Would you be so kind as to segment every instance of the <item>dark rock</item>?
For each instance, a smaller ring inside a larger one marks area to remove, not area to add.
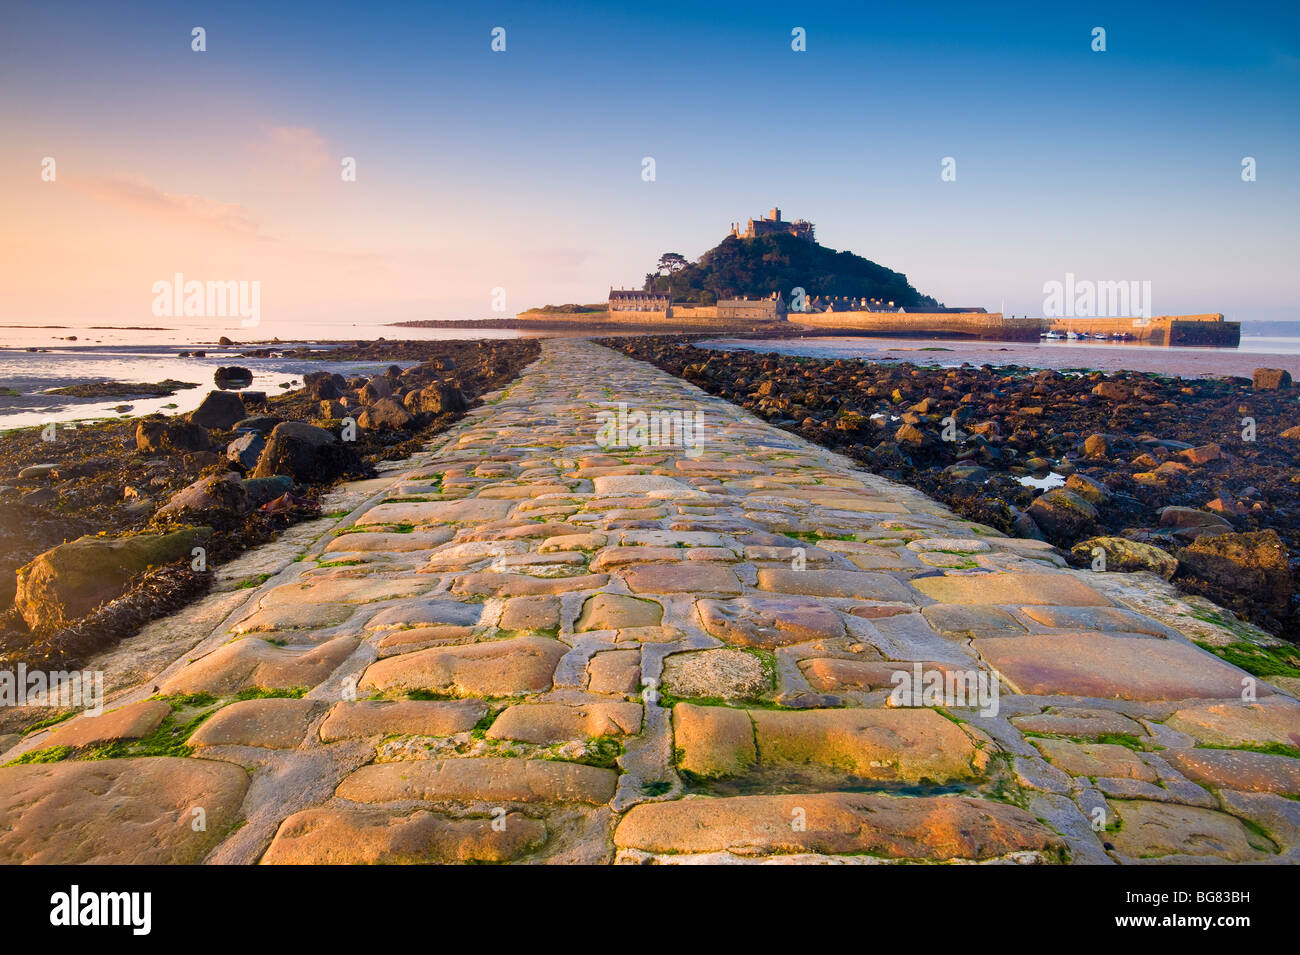
[[[169,500],[157,513],[156,517],[173,517],[181,514],[220,517],[241,514],[248,509],[247,495],[237,475],[229,474],[202,478],[177,492]]]
[[[333,480],[359,468],[359,460],[355,451],[326,430],[299,422],[283,422],[272,429],[265,449],[252,476],[258,478],[284,474],[301,483],[321,483]]]
[[[1149,571],[1157,574],[1167,580],[1173,577],[1179,566],[1178,560],[1166,551],[1152,544],[1111,536],[1090,538],[1075,545],[1070,553],[1078,560],[1092,562],[1097,555],[1093,551],[1101,551],[1105,558],[1105,570],[1109,572],[1124,572]]]
[[[178,419],[147,418],[140,421],[136,431],[136,445],[138,450],[144,452],[173,451],[195,451],[211,449],[211,440],[205,427],[194,422]]]
[[[227,430],[247,415],[243,402],[237,395],[222,391],[213,391],[208,394],[200,405],[187,416],[189,421],[205,428],[217,430]]]
[[[266,444],[266,439],[264,435],[255,431],[247,431],[232,441],[226,448],[226,459],[243,471],[250,471],[255,467]]]
[[[1292,385],[1292,378],[1289,372],[1283,369],[1269,368],[1258,368],[1253,371],[1252,384],[1253,390],[1260,391],[1288,388]]]
[[[1287,614],[1293,584],[1289,553],[1277,533],[1270,529],[1264,531],[1202,536],[1177,554],[1183,570],[1222,590],[1248,600],[1261,602],[1271,612],[1279,616]]]
[[[407,410],[414,414],[422,413],[439,414],[446,412],[460,412],[467,409],[467,401],[458,386],[444,382],[434,382],[417,391],[410,392],[405,396],[404,403]]]
[[[380,376],[376,376],[370,379],[360,390],[360,400],[365,406],[386,398],[391,398],[393,391],[392,386],[389,380]]]
[[[1060,539],[1070,539],[1077,536],[1095,522],[1098,515],[1095,507],[1082,497],[1072,491],[1059,487],[1044,493],[1034,500],[1027,512],[1049,537]]]
[[[393,398],[381,398],[367,405],[357,419],[358,426],[366,430],[402,430],[408,427],[413,420],[413,415]]]
[[[1110,499],[1111,491],[1099,482],[1083,474],[1073,473],[1066,479],[1065,488],[1073,492],[1091,504],[1096,505],[1104,503]]]
[[[334,399],[341,397],[348,384],[340,374],[322,371],[303,374],[304,387],[309,397],[315,400]]]
[[[27,492],[19,498],[20,502],[27,506],[42,507],[59,501],[60,495],[56,489],[48,487],[42,487]]]
[[[988,479],[989,473],[985,468],[978,465],[968,464],[954,464],[944,469],[946,473],[959,480],[964,480],[976,484],[982,483]]]
[[[1231,527],[1224,525],[1197,525],[1199,526],[1179,527],[1172,531],[1171,537],[1180,544],[1186,545],[1203,536],[1216,536],[1234,532]]]
[[[1111,401],[1128,401],[1133,397],[1134,393],[1133,387],[1124,382],[1116,381],[1101,381],[1091,390],[1091,394]]]
[[[282,421],[281,417],[270,415],[261,415],[242,419],[234,424],[233,430],[240,431],[253,431],[264,434],[269,432]]]
[[[1045,535],[1031,516],[1018,508],[1010,508],[1011,516],[1011,528],[1015,536],[1023,538],[1046,541]]]
[[[1228,522],[1218,515],[1194,508],[1178,506],[1168,506],[1158,510],[1160,526],[1180,528],[1212,526],[1220,526],[1231,530],[1231,526]]]
[[[241,366],[220,366],[214,373],[214,383],[221,389],[237,389],[252,383],[253,376],[251,370]]]
[[[278,475],[273,477],[255,478],[245,479],[242,484],[251,507],[258,508],[291,490],[293,485],[292,479],[285,475]]]

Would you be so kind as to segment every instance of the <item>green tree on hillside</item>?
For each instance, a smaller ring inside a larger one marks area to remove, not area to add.
[[[688,259],[679,253],[673,252],[667,252],[660,256],[657,272],[671,274],[687,267],[691,264]]]
[[[660,273],[646,274],[645,290],[670,293],[675,301],[711,304],[718,298],[759,297],[778,291],[788,302],[793,288],[802,287],[809,296],[838,296],[874,298],[894,302],[901,307],[936,306],[934,298],[921,294],[908,283],[906,276],[852,253],[830,249],[791,235],[773,235],[742,239],[731,235],[692,264],[676,253],[665,253],[660,259]]]

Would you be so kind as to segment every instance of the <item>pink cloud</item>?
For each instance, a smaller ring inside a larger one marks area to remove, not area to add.
[[[143,180],[110,177],[106,179],[72,181],[73,188],[99,201],[107,202],[132,211],[184,225],[206,227],[227,233],[249,237],[261,237],[260,225],[256,216],[244,206],[197,195],[168,193]]]

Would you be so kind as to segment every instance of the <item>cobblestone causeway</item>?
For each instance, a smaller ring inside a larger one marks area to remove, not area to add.
[[[1225,663],[1192,642],[1223,637],[1193,604],[1153,577],[1072,571],[1048,544],[1004,537],[648,366],[584,341],[552,340],[521,378],[365,495],[369,499],[246,596],[209,636],[98,717],[78,717],[16,741],[3,759],[64,746],[65,758],[0,768],[0,861],[64,862],[354,863],[359,862],[1073,862],[1296,862],[1300,848],[1300,708],[1294,697]],[[601,446],[601,425],[621,401],[629,412],[690,412],[703,418],[696,447]],[[898,699],[896,684],[919,676],[916,698]]]

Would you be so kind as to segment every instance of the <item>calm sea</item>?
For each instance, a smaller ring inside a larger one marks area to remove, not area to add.
[[[467,321],[465,330],[322,323],[312,326],[310,339],[304,339],[302,325],[277,329],[273,324],[247,329],[229,325],[141,328],[97,328],[90,325],[40,328],[0,327],[0,430],[63,421],[144,415],[156,411],[179,414],[193,409],[214,386],[213,375],[218,366],[237,364],[255,373],[251,389],[276,394],[298,381],[306,370],[334,370],[344,374],[367,373],[388,367],[389,362],[321,362],[279,358],[236,358],[245,347],[277,341],[286,346],[313,341],[353,342],[380,338],[438,340],[517,337],[514,330],[475,328]],[[194,383],[200,387],[180,391],[169,397],[138,399],[82,399],[44,394],[48,389],[92,381],[154,383],[167,379]],[[204,358],[178,358],[179,351],[204,351]],[[224,348],[216,344],[223,335],[241,344]]]
[[[745,340],[718,338],[701,344],[724,350],[737,349],[821,358],[855,358],[954,367],[964,363],[1024,366],[1038,368],[1068,369],[1129,370],[1187,377],[1210,376],[1250,376],[1256,367],[1286,368],[1300,382],[1300,323],[1269,323],[1259,328],[1269,334],[1251,334],[1244,325],[1240,346],[1235,349],[1150,346],[1133,343],[1093,341],[1045,341],[1037,343],[1010,343],[958,340],[879,338],[853,336]]]
[[[213,324],[141,328],[78,326],[0,327],[0,430],[61,421],[133,416],[159,411],[178,414],[194,409],[212,387],[215,368],[237,362],[254,372],[253,389],[273,394],[297,383],[304,371],[331,369],[345,374],[377,372],[388,362],[310,362],[286,358],[237,359],[238,353],[248,347],[276,342],[286,346],[309,342],[353,342],[380,338],[437,340],[517,337],[515,330],[478,328],[469,320],[463,329],[400,328],[386,324],[314,323],[307,338],[301,325],[279,328],[269,324],[252,329]],[[850,357],[941,365],[1015,364],[1033,367],[1127,369],[1175,375],[1250,375],[1255,366],[1283,367],[1300,381],[1300,323],[1272,322],[1245,326],[1239,349],[1168,348],[1104,342],[1007,343],[850,337],[755,340],[716,339],[708,346],[831,358]],[[161,399],[79,399],[45,394],[48,389],[91,381],[156,382],[168,378],[198,385]],[[179,358],[179,351],[205,351],[204,358]],[[226,348],[215,344],[224,335],[241,344]]]

